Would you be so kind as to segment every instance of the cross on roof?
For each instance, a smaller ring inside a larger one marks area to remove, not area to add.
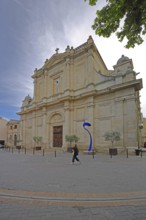
[[[56,50],[56,53],[58,53],[59,49],[60,48],[56,48],[55,52]]]

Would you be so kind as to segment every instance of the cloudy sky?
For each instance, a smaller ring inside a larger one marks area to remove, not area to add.
[[[95,17],[97,6],[92,7],[88,5],[88,2],[84,2],[84,0],[0,0],[0,30],[1,28],[0,42],[0,117],[4,117],[10,119],[19,119],[16,113],[20,110],[20,107],[25,96],[29,94],[33,97],[33,80],[31,77],[35,68],[41,68],[47,58],[49,59],[55,52],[55,48],[59,48],[59,52],[64,52],[67,46],[67,45],[76,47],[87,41],[90,34],[93,38],[95,43],[102,57],[106,64],[108,69],[112,70],[117,61],[121,56],[123,54],[133,60],[135,72],[141,72],[137,77],[143,79],[143,88],[141,92],[141,105],[143,114],[146,118],[146,102],[144,96],[146,93],[146,68],[145,64],[146,38],[143,44],[132,49],[124,49],[125,42],[121,43],[118,41],[114,34],[109,38],[104,38],[96,36],[91,26]],[[97,7],[102,7],[103,1],[100,0]]]

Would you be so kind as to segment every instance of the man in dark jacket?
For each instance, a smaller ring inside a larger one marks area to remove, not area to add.
[[[73,152],[72,163],[73,165],[75,160],[79,162],[80,162],[79,158],[78,157],[79,151],[77,146],[76,143],[74,147],[73,148]]]

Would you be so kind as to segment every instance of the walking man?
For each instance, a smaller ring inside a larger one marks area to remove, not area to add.
[[[79,151],[77,146],[76,143],[74,147],[73,148],[73,152],[72,163],[73,165],[75,160],[79,162],[80,162],[79,158],[78,157]]]

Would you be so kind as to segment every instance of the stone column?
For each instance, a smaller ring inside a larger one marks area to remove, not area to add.
[[[94,75],[93,73],[94,71],[94,61],[92,51],[92,49],[89,49],[88,51],[87,66],[87,70],[88,84],[94,83],[94,77],[93,79]]]
[[[35,77],[34,82],[34,102],[38,101],[37,100],[37,81]]]
[[[48,148],[49,143],[48,145],[47,132],[48,132],[47,129],[47,118],[46,109],[44,106],[43,110],[42,115],[43,124],[42,122],[42,132],[43,144],[45,148]]]
[[[66,135],[70,135],[70,106],[68,101],[65,102],[64,111],[64,116],[63,131],[63,141],[64,139],[63,143],[64,141],[63,146],[66,147],[67,147],[67,142],[65,141],[65,137]]]
[[[91,97],[89,99],[88,97],[87,110],[87,117],[86,115],[87,121],[91,124],[91,128],[90,126],[89,128],[92,138],[92,149],[94,149],[95,145],[94,147],[95,142],[95,138],[94,136],[96,135],[94,131],[95,131],[94,127],[95,129],[94,120],[94,105],[95,107],[94,103],[94,99],[95,98]]]
[[[30,147],[34,147],[35,145],[35,141],[34,143],[33,136],[34,138],[37,134],[36,133],[36,114],[35,109],[32,116],[32,141],[33,145]]]
[[[70,59],[68,58],[66,58],[66,62],[65,66],[66,64],[65,69],[65,75],[66,81],[64,86],[66,87],[63,87],[67,89],[65,90],[69,90],[71,85],[70,84]]]
[[[46,98],[48,94],[47,93],[47,88],[48,90],[47,85],[47,72],[48,74],[47,70],[45,70],[44,77],[44,97]]]
[[[21,127],[22,131],[22,143],[23,147],[26,147],[26,137],[27,139],[26,134],[26,118],[24,114],[22,117],[22,129]]]
[[[122,110],[123,114],[123,146],[125,150],[128,146],[127,145],[127,100],[124,98],[123,97],[122,104],[122,108],[123,112]]]
[[[132,147],[139,147],[140,143],[139,137],[139,133],[138,120],[137,114],[135,102],[135,97],[133,96],[132,98],[132,96],[128,99],[127,100],[127,135],[128,133],[127,141],[127,145],[130,146],[132,145]]]

